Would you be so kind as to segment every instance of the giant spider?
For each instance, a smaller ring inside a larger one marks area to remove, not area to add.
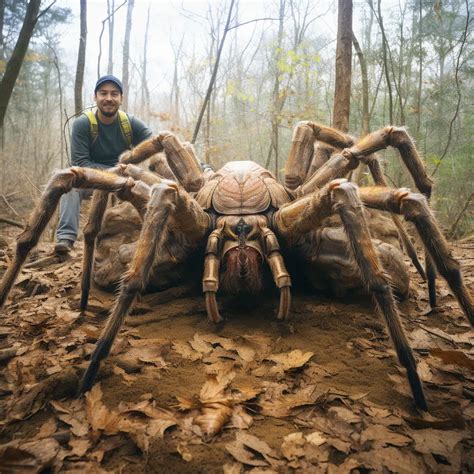
[[[56,172],[49,182],[38,206],[31,216],[26,230],[18,237],[14,258],[0,285],[0,306],[4,303],[18,273],[30,250],[36,245],[62,194],[74,188],[95,188],[88,224],[84,230],[85,244],[80,309],[87,307],[96,240],[107,203],[108,193],[116,193],[120,199],[128,201],[136,208],[143,222],[134,255],[120,282],[120,289],[106,326],[98,342],[80,386],[80,393],[88,391],[93,385],[101,360],[106,357],[135,298],[142,291],[153,276],[185,260],[198,247],[204,248],[204,269],[202,281],[208,318],[216,324],[222,320],[215,300],[218,289],[232,293],[257,293],[262,287],[262,267],[268,267],[280,294],[277,319],[287,318],[290,308],[290,275],[285,266],[285,258],[300,259],[316,278],[323,268],[331,268],[329,256],[336,257],[340,266],[372,296],[378,310],[384,317],[400,363],[405,368],[416,406],[427,411],[427,404],[412,352],[403,330],[393,292],[406,295],[408,284],[401,254],[390,245],[372,240],[366,217],[366,207],[401,215],[415,226],[427,252],[427,263],[431,300],[434,304],[434,266],[446,280],[470,322],[474,322],[473,303],[461,276],[458,263],[451,255],[446,242],[427,204],[432,185],[410,137],[403,128],[388,126],[357,141],[337,130],[310,122],[300,122],[295,130],[285,175],[285,187],[270,172],[252,161],[230,162],[216,172],[202,172],[191,148],[184,145],[172,133],[164,132],[123,154],[117,167],[108,171],[75,167]],[[387,187],[374,152],[389,147],[396,147],[422,194]],[[346,250],[326,244],[325,222],[334,213],[341,219]],[[359,187],[343,178],[361,162],[368,164],[376,186]],[[135,165],[164,150],[166,158],[157,167],[158,175]],[[397,216],[393,216],[406,248],[422,276],[423,270]],[[329,272],[333,287],[345,286],[338,272]]]

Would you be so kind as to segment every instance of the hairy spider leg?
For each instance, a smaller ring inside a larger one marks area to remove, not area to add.
[[[92,275],[96,239],[101,227],[108,200],[108,192],[95,190],[93,194],[88,219],[83,231],[84,241],[84,250],[82,264],[81,291],[80,304],[80,310],[84,312],[87,308],[90,290],[91,279]]]
[[[346,149],[354,144],[354,139],[350,136],[331,128],[307,121],[301,122],[296,126],[293,136],[292,145],[288,162],[285,179],[289,184],[298,182],[302,184],[295,190],[298,196],[307,194],[335,179],[347,177],[349,173],[359,166],[359,162],[371,162],[370,170],[375,184],[382,184],[385,180],[379,164],[375,165],[376,156],[372,153],[368,156],[360,152],[356,155]],[[393,221],[407,253],[421,277],[426,281],[426,274],[419,260],[414,247],[403,225],[396,216],[391,215]],[[332,159],[339,151],[346,159],[340,158]],[[314,145],[317,139],[319,143],[315,150]],[[313,166],[317,160],[319,164],[318,168]],[[369,146],[373,146],[372,141],[368,139]],[[307,164],[312,158],[312,161],[308,168]],[[375,138],[379,140],[379,134]],[[423,165],[419,159],[422,169]],[[297,178],[293,177],[297,173]],[[374,135],[370,134],[369,138]]]
[[[370,154],[386,148],[390,146],[397,148],[404,163],[412,177],[418,190],[422,193],[429,199],[432,191],[432,181],[428,176],[424,165],[417,151],[412,139],[404,128],[389,126],[367,135],[354,145],[347,150],[357,157]],[[425,250],[425,265],[430,305],[432,308],[436,307],[436,270],[429,252]]]
[[[108,201],[108,191],[95,190],[93,194],[92,201],[87,223],[83,230],[84,240],[84,250],[82,266],[80,310],[84,312],[87,308],[92,276],[95,248],[97,236],[101,228],[103,219]],[[143,219],[150,193],[150,189],[149,185],[161,182],[161,178],[134,165],[124,165],[122,164],[108,171],[123,177],[128,177],[137,180],[132,188],[127,188],[117,191],[117,196],[121,199],[129,202],[135,207],[143,222]]]
[[[79,389],[79,395],[89,390],[93,385],[102,360],[108,355],[119,330],[135,298],[146,287],[156,256],[163,253],[163,244],[168,233],[170,222],[181,231],[198,243],[210,229],[210,218],[190,195],[177,184],[170,181],[163,181],[159,184],[151,186],[150,198],[134,256],[128,270],[124,275],[121,282],[118,296],[108,320],[95,349]]]
[[[333,147],[338,151],[351,146],[354,142],[353,138],[335,129],[321,125],[308,121],[303,121],[298,123],[294,130],[288,159],[286,164],[285,173],[285,185],[290,189],[294,190],[300,186],[307,180],[315,152],[314,145],[317,140]]]
[[[118,176],[106,171],[88,168],[74,167],[56,172],[49,181],[38,205],[32,213],[25,229],[17,238],[15,253],[13,260],[6,272],[0,284],[0,308],[4,303],[23,264],[32,248],[36,246],[41,235],[58,205],[60,197],[74,188],[85,188],[100,189],[109,192],[115,192],[127,188],[133,187],[135,183],[133,179]]]
[[[181,142],[172,132],[161,132],[160,134],[141,143],[133,149],[123,153],[120,158],[120,162],[126,164],[135,164],[141,162],[157,153],[165,152],[168,164],[176,178],[186,191],[191,192],[198,191],[202,186],[204,182],[203,175],[193,149],[191,145]]]
[[[400,237],[407,254],[417,270],[423,281],[427,281],[426,273],[417,256],[416,250],[407,233],[398,215],[390,213],[392,220],[397,228]],[[377,155],[373,153],[360,158],[360,161],[367,165],[375,184],[379,186],[389,187],[388,186]]]
[[[285,206],[275,213],[274,218],[275,226],[279,233],[288,238],[296,238],[296,234],[302,235],[318,227],[324,218],[336,212],[340,215],[356,262],[359,269],[361,278],[369,293],[373,296],[377,309],[383,315],[400,363],[406,369],[409,382],[416,405],[423,410],[427,410],[427,405],[421,381],[418,375],[415,360],[399,319],[399,314],[389,281],[384,273],[374,249],[369,230],[363,211],[363,205],[359,197],[357,186],[342,179],[331,182],[311,195],[305,196]]]
[[[467,289],[460,270],[460,264],[452,255],[449,249],[448,244],[442,233],[438,224],[428,205],[426,197],[418,193],[412,193],[407,188],[393,189],[382,187],[361,187],[360,192],[361,199],[366,206],[392,212],[403,215],[406,220],[413,222],[427,251],[434,262],[439,273],[444,277],[471,324],[474,325],[474,307],[472,298]]]

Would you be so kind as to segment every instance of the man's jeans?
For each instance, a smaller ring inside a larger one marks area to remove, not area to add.
[[[66,239],[74,242],[77,238],[79,228],[80,210],[81,201],[90,197],[91,193],[91,190],[85,189],[80,189],[78,190],[75,189],[63,195],[60,200],[59,222],[56,234],[58,241]]]

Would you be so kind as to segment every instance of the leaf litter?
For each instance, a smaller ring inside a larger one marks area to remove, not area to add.
[[[1,420],[0,472],[160,472],[171,470],[182,472],[370,472],[470,472],[474,469],[472,427],[474,417],[473,334],[465,324],[450,292],[440,283],[440,304],[451,310],[420,315],[420,294],[426,299],[426,289],[415,279],[410,300],[401,304],[403,322],[417,359],[431,409],[430,414],[420,414],[413,407],[404,373],[397,364],[384,329],[369,303],[339,302],[304,294],[296,295],[291,327],[283,336],[273,316],[274,297],[264,297],[260,307],[243,313],[224,301],[228,324],[216,334],[204,319],[202,298],[189,285],[142,297],[119,337],[92,390],[82,399],[74,399],[80,377],[102,329],[114,296],[94,288],[89,309],[81,314],[77,309],[81,250],[74,251],[67,265],[57,263],[45,269],[24,271],[3,314],[0,336],[0,374]],[[474,280],[472,259],[465,259],[467,286],[472,288]]]

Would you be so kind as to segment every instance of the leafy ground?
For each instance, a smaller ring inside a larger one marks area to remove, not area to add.
[[[367,301],[342,301],[295,292],[290,323],[278,325],[274,317],[277,300],[273,294],[245,303],[221,299],[227,323],[218,333],[206,322],[204,301],[196,287],[179,287],[139,299],[100,375],[100,381],[84,399],[74,399],[78,383],[113,300],[113,295],[94,290],[86,314],[78,312],[81,249],[79,245],[68,261],[25,270],[1,314],[0,332],[1,472],[39,472],[44,469],[65,472],[203,472],[312,472],[345,473],[357,468],[361,472],[472,472],[474,468],[472,429],[474,410],[473,333],[444,282],[438,288],[441,310],[428,314],[426,290],[415,273],[410,300],[401,304],[403,323],[417,357],[430,408],[429,416],[415,411],[404,373],[399,369],[382,321]],[[474,279],[474,241],[456,245],[453,252],[462,261],[467,285],[472,291]],[[0,275],[4,271],[11,255],[11,247],[0,252]],[[39,256],[51,251],[50,243],[41,245]],[[14,232],[4,228],[1,233],[10,241]]]

